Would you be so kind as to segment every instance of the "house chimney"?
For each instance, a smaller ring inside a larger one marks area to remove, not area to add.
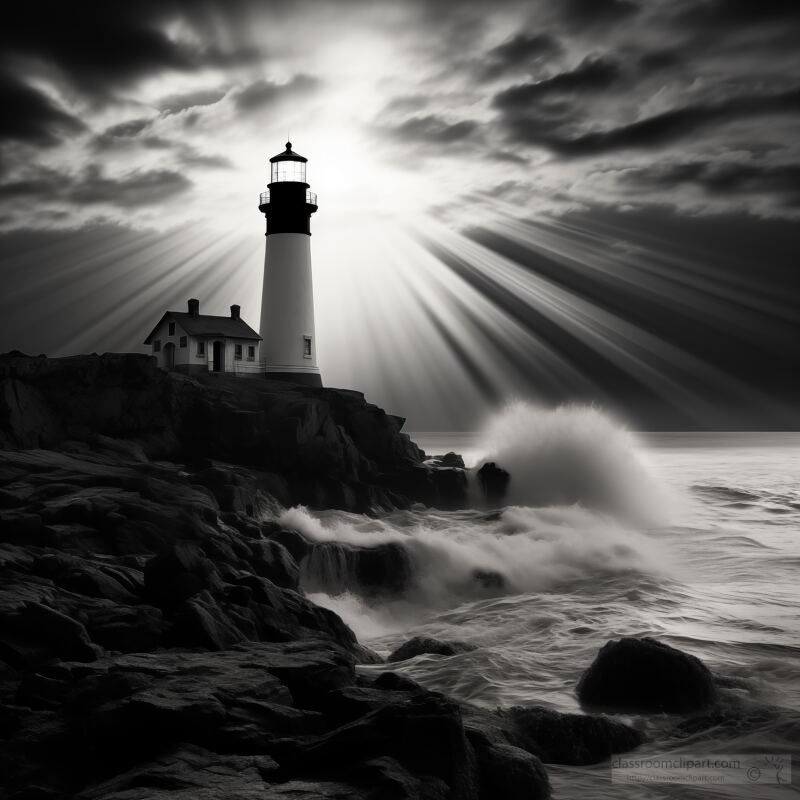
[[[230,307],[231,314],[231,318],[236,320],[240,319],[240,306],[235,304]]]
[[[195,299],[188,299],[188,313],[193,316],[199,316],[199,300]]]

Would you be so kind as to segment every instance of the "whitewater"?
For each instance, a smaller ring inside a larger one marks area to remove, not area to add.
[[[518,402],[497,416],[482,434],[417,434],[412,437],[427,453],[459,452],[470,467],[492,459],[512,474],[504,508],[483,508],[477,486],[473,486],[474,510],[447,512],[417,507],[376,517],[293,508],[278,512],[279,522],[316,542],[340,542],[366,547],[393,542],[407,551],[414,568],[414,587],[397,597],[369,597],[352,590],[347,578],[324,564],[304,563],[301,583],[314,601],[337,611],[365,644],[385,655],[415,634],[467,641],[478,648],[449,657],[425,654],[391,666],[427,687],[480,706],[541,705],[568,712],[581,712],[574,688],[604,642],[622,636],[651,636],[700,657],[723,682],[722,713],[714,725],[691,734],[675,734],[680,717],[664,715],[618,715],[620,719],[645,731],[649,740],[638,752],[712,755],[734,753],[792,754],[800,771],[800,628],[797,614],[800,516],[800,433],[633,434],[595,407],[570,407],[546,411]],[[587,767],[548,766],[555,797],[783,797],[795,792],[791,785],[702,787],[611,784],[608,763]]]

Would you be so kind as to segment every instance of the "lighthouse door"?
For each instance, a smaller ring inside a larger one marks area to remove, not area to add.
[[[220,341],[215,341],[213,344],[213,366],[212,368],[214,372],[220,372],[224,371],[224,343]]]

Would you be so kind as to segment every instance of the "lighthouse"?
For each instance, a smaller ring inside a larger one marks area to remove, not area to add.
[[[310,243],[310,218],[317,210],[317,199],[306,181],[306,158],[293,151],[291,142],[286,142],[286,150],[270,158],[270,181],[267,191],[260,195],[259,210],[266,217],[266,245],[260,326],[261,352],[267,378],[321,386],[321,374],[317,364]]]

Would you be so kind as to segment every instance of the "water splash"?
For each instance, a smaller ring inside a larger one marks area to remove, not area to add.
[[[479,462],[494,461],[510,473],[511,479],[506,500],[511,504],[538,507],[552,505],[559,506],[577,504],[610,515],[627,524],[650,527],[666,524],[670,514],[670,505],[676,502],[649,470],[636,438],[599,409],[591,406],[562,406],[550,411],[522,402],[514,402],[490,422],[479,450],[484,454]]]

